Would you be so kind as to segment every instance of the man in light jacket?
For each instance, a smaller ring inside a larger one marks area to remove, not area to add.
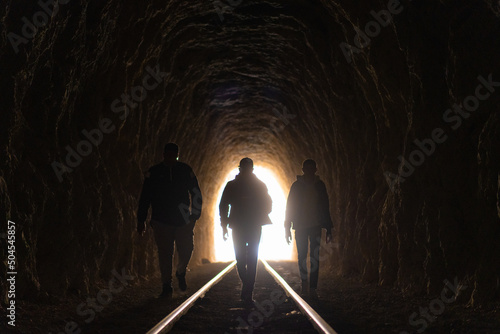
[[[272,209],[272,201],[265,184],[256,177],[253,173],[253,161],[249,158],[245,158],[240,161],[239,168],[240,172],[233,180],[228,182],[223,192],[219,207],[220,213],[221,225],[223,229],[223,237],[226,241],[228,233],[227,227],[231,227],[237,265],[237,271],[242,283],[241,298],[245,303],[253,303],[252,297],[255,280],[258,257],[258,251],[261,235],[262,225],[270,224],[271,220],[268,216]]]

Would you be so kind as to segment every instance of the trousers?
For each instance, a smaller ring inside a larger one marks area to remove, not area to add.
[[[262,226],[254,226],[250,227],[236,227],[232,228],[232,235],[235,253],[235,257],[237,262],[237,271],[247,293],[252,293],[255,282],[256,273],[258,258],[258,252],[261,235]]]
[[[152,220],[151,223],[154,233],[155,240],[158,250],[159,265],[162,281],[165,284],[172,284],[172,268],[174,249],[174,243],[178,254],[177,273],[182,274],[186,273],[187,266],[190,260],[194,246],[193,242],[194,234],[194,222],[181,226],[173,226],[157,221]]]
[[[299,274],[302,281],[307,281],[308,277],[307,257],[308,251],[308,243],[309,245],[309,251],[310,273],[309,286],[314,289],[317,288],[319,273],[319,256],[322,227],[311,227],[313,228],[297,229],[295,231],[295,235],[298,257]]]

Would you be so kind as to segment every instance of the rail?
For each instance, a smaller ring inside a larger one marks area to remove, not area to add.
[[[261,259],[262,262],[267,270],[275,280],[285,291],[287,295],[291,297],[299,308],[307,317],[311,322],[317,331],[321,333],[328,334],[338,334],[322,317],[296,293],[286,282],[265,260]]]
[[[210,288],[216,284],[235,267],[237,261],[234,261],[224,269],[200,289],[190,297],[149,331],[145,334],[154,334],[165,333],[171,330],[174,324],[193,306],[197,299],[203,298]],[[298,295],[276,271],[271,267],[267,261],[261,259],[266,269],[277,283],[284,289],[287,295],[292,298],[297,306],[308,319],[319,333],[328,334],[338,334],[319,314]]]
[[[230,272],[236,264],[236,261],[234,261],[229,265],[199,290],[190,297],[149,331],[148,330],[147,334],[154,334],[165,333],[169,331],[175,323],[183,315],[192,307],[198,298],[203,298],[206,293],[210,288],[223,278],[226,274]]]

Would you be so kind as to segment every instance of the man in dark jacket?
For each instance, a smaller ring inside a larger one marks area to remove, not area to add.
[[[181,292],[185,291],[187,287],[185,278],[187,266],[191,257],[193,249],[193,232],[196,220],[200,218],[202,206],[202,197],[196,176],[190,166],[178,161],[178,145],[169,142],[164,149],[163,162],[151,167],[146,174],[139,202],[137,231],[141,236],[145,230],[145,223],[150,205],[152,208],[151,223],[158,249],[159,263],[163,285],[161,297],[170,297],[172,293],[172,259],[174,251],[174,242],[178,255],[178,262],[176,274]]]
[[[220,213],[221,225],[223,229],[223,237],[226,241],[228,233],[227,226],[231,227],[237,265],[237,270],[242,283],[241,298],[244,302],[253,303],[252,297],[255,280],[258,257],[258,251],[261,235],[262,225],[270,224],[271,220],[268,216],[272,209],[272,201],[265,184],[256,177],[253,173],[253,161],[249,158],[245,158],[240,161],[239,168],[240,172],[233,180],[228,182],[223,192],[219,207]]]
[[[298,257],[299,272],[302,282],[302,294],[307,294],[307,287],[308,271],[307,264],[308,242],[310,243],[309,256],[311,269],[310,274],[309,286],[311,295],[315,297],[318,280],[319,268],[319,253],[322,229],[326,229],[326,239],[328,244],[331,240],[332,236],[331,234],[332,222],[330,215],[328,194],[325,185],[316,174],[317,169],[315,160],[308,159],[303,162],[303,175],[297,176],[297,180],[292,185],[289,194],[286,207],[285,229],[287,242],[291,243],[291,227],[295,228],[295,235]]]

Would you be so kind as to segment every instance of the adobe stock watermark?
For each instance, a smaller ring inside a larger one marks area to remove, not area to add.
[[[379,35],[383,27],[387,27],[393,20],[393,15],[396,15],[402,12],[404,8],[401,4],[399,0],[389,0],[387,4],[387,10],[383,9],[378,12],[370,11],[370,14],[374,19],[365,24],[364,31],[355,26],[354,28],[356,32],[353,43],[355,47],[345,42],[341,42],[339,46],[349,64],[352,62],[354,53],[359,54],[361,50],[371,44],[371,40]]]
[[[111,303],[115,295],[119,294],[130,283],[127,281],[132,281],[137,277],[129,275],[125,272],[125,268],[122,268],[120,273],[113,269],[112,272],[113,277],[108,282],[108,289],[102,289],[97,293],[95,298],[87,298],[87,300],[76,307],[76,311],[77,315],[83,318],[83,323],[88,324],[92,322],[96,317],[96,312],[101,313],[105,306]],[[64,329],[56,334],[80,334],[82,331],[80,324],[77,322],[72,320],[66,322]],[[48,333],[52,334],[52,332]]]
[[[53,161],[51,165],[54,172],[59,182],[63,182],[63,175],[71,172],[82,163],[83,159],[91,154],[94,148],[98,148],[102,142],[105,134],[110,134],[117,128],[110,118],[101,118],[98,123],[98,127],[94,128],[89,131],[85,129],[81,132],[86,139],[79,141],[74,148],[69,145],[65,147],[67,153],[64,162]],[[141,84],[131,88],[130,94],[123,93],[120,98],[116,98],[110,105],[111,111],[115,114],[119,114],[119,120],[124,121],[132,109],[136,108],[138,104],[146,99],[149,91],[156,89],[160,84],[169,74],[165,72],[161,72],[158,64],[153,68],[148,65],[146,68],[146,73],[143,77]]]
[[[191,198],[191,207],[184,203],[180,203],[178,207],[183,217],[185,224],[189,224],[191,222],[190,219],[192,215],[199,215],[201,214],[202,204],[202,196],[199,188],[194,187],[191,192],[190,190]]]
[[[16,327],[16,288],[17,266],[16,234],[16,224],[14,221],[8,220],[7,233],[7,259],[3,261],[6,265],[7,272],[6,273],[6,296],[8,300],[6,310],[6,316],[8,320],[7,322],[9,326]]]
[[[440,315],[445,311],[445,306],[454,302],[458,297],[461,291],[467,289],[468,285],[463,285],[458,282],[458,278],[455,276],[453,284],[447,280],[444,280],[445,286],[442,290],[439,298],[431,300],[428,307],[419,307],[419,313],[413,312],[409,317],[409,325],[415,327],[420,327],[415,331],[418,333],[424,332],[427,328],[429,323],[433,323],[437,318]],[[410,332],[402,331],[398,334],[410,334]]]
[[[287,107],[285,107],[287,106],[283,107],[283,111],[279,111],[278,109],[274,108],[272,110],[273,114],[277,117],[272,120],[271,119],[270,125],[271,129],[275,132],[281,132],[289,123],[290,125],[290,120],[292,120],[297,116],[294,114],[289,113]]]
[[[332,241],[328,243],[327,242],[321,243],[321,237],[317,237],[316,241],[316,245],[313,250],[309,257],[310,263],[310,270],[311,272],[319,270],[319,264],[326,259],[330,257],[333,253],[333,249],[339,247],[338,243],[333,243]],[[307,270],[307,263],[306,259],[301,265],[302,269]],[[323,251],[321,252],[321,248]],[[307,253],[307,247],[306,250]]]
[[[286,300],[286,294],[280,289],[274,289],[271,293],[269,298],[260,303],[256,301],[255,306],[256,309],[249,313],[246,319],[244,319],[240,316],[236,319],[238,322],[238,327],[236,327],[236,334],[244,333],[249,334],[253,333],[254,329],[259,327],[263,324],[265,319],[269,318],[275,311],[275,307],[283,304]],[[223,334],[229,334],[227,331]]]
[[[224,0],[228,3],[227,4],[221,0],[213,0],[213,5],[222,23],[224,20],[224,14],[227,13],[231,13],[235,8],[241,4],[243,0]]]
[[[22,44],[27,45],[31,39],[33,39],[39,29],[45,26],[49,23],[50,18],[57,14],[59,10],[59,5],[67,5],[71,0],[39,0],[38,3],[40,9],[33,14],[31,20],[24,16],[21,19],[23,23],[21,30],[21,35],[11,32],[6,35],[16,55],[20,51],[19,46]]]
[[[398,183],[402,183],[413,174],[417,167],[421,166],[425,162],[426,158],[431,156],[435,151],[438,145],[444,143],[448,138],[444,129],[440,127],[436,127],[431,132],[430,136],[421,140],[415,139],[413,142],[417,148],[412,151],[406,160],[401,154],[398,158],[400,162],[397,175],[388,171],[384,172],[385,178],[390,188],[394,193],[395,187]],[[471,112],[476,111],[480,105],[480,101],[486,101],[495,91],[495,87],[500,87],[500,82],[493,81],[491,72],[486,79],[481,75],[477,77],[479,83],[476,87],[473,95],[466,96],[460,105],[454,104],[451,108],[444,111],[442,118],[445,123],[450,124],[451,130],[456,131],[462,125],[463,121],[471,116]]]

